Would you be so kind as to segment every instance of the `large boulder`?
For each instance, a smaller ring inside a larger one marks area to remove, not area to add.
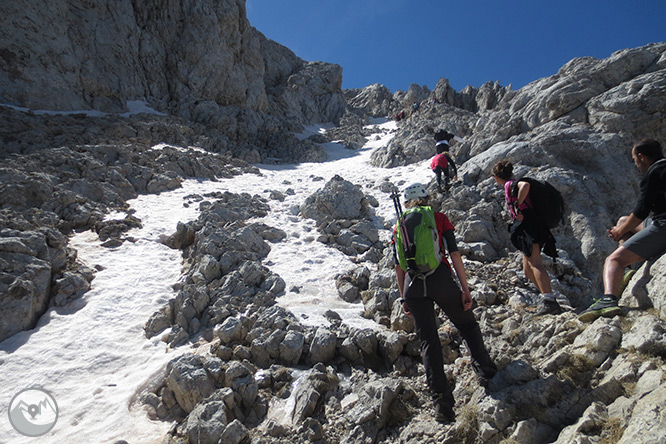
[[[316,220],[318,222],[328,222],[340,219],[359,219],[367,215],[368,205],[366,198],[362,191],[357,186],[337,175],[336,175],[322,188],[307,198],[305,202],[300,209],[300,214],[304,217]]]

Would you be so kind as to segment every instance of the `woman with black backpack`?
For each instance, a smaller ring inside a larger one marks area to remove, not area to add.
[[[543,305],[536,314],[560,314],[562,310],[553,294],[549,275],[544,265],[541,253],[542,251],[552,257],[557,257],[555,245],[555,239],[550,230],[536,214],[530,193],[531,185],[530,181],[524,180],[513,180],[513,164],[508,160],[503,160],[493,165],[492,174],[497,184],[504,188],[507,206],[513,221],[510,228],[512,244],[523,253],[523,270],[526,276],[537,288],[543,298]]]

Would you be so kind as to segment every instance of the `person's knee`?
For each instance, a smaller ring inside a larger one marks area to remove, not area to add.
[[[619,268],[624,268],[628,266],[641,260],[642,258],[638,257],[636,254],[625,248],[621,247],[618,248],[605,259],[604,268],[608,269],[612,267]]]
[[[526,260],[526,265],[530,267],[533,271],[541,271],[545,270],[545,266],[543,263],[540,252],[538,254],[534,254]]]
[[[626,216],[621,216],[618,220],[616,224],[616,226],[620,226],[630,217],[625,215]]]

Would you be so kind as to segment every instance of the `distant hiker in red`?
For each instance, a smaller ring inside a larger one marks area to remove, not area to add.
[[[453,180],[457,180],[457,168],[455,163],[449,152],[449,142],[455,135],[443,130],[439,130],[435,133],[436,147],[437,154],[433,157],[430,167],[433,172],[435,173],[438,187],[440,191],[445,191],[449,189],[451,185],[450,182]],[[442,173],[444,177],[442,179]]]
[[[450,184],[451,176],[453,176],[453,180],[457,180],[457,169],[453,160],[448,152],[443,152],[434,156],[431,162],[430,168],[435,173],[438,187],[441,192],[449,189],[451,185]]]

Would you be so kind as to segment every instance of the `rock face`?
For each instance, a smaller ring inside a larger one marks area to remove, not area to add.
[[[57,1],[45,3],[25,2],[8,2],[0,6],[0,57],[0,102],[27,108],[65,111],[74,110],[95,110],[107,113],[125,113],[127,101],[145,100],[155,109],[199,122],[218,125],[221,131],[242,117],[241,110],[270,127],[270,115],[296,124],[334,121],[343,115],[345,103],[341,90],[342,71],[339,66],[319,62],[308,63],[298,58],[288,49],[268,40],[249,24],[245,12],[245,0],[143,2],[98,0]],[[244,127],[233,124],[235,131],[246,132]]]
[[[66,238],[58,231],[52,228],[45,227],[40,230],[25,230],[29,224],[24,220],[8,220],[9,212],[3,212],[0,216],[3,228],[0,232],[0,295],[0,308],[4,314],[0,322],[0,341],[18,332],[33,326],[49,305],[52,294],[58,292],[57,287],[64,292],[68,291],[64,283],[68,276],[72,283],[77,275],[71,274],[66,277],[64,271],[67,264]],[[80,284],[74,286],[70,292],[80,295],[89,289],[88,280],[82,278]],[[58,294],[58,300],[64,303],[65,295]],[[56,285],[51,281],[56,275],[60,278]]]
[[[226,0],[222,2],[169,2],[158,6],[150,3],[114,2],[111,8],[105,1],[81,2],[53,2],[48,5],[14,3],[3,5],[3,59],[5,63],[2,79],[4,101],[31,108],[70,110],[94,109],[106,112],[122,112],[128,100],[147,99],[158,108],[188,113],[197,101],[211,101],[223,106],[237,106],[256,111],[268,111],[271,105],[269,91],[288,79],[288,89],[294,91],[305,85],[319,69],[329,69],[325,64],[306,64],[287,49],[267,40],[248,24],[243,1]],[[343,102],[338,99],[336,105],[322,102],[323,108],[303,109],[306,113],[297,114],[298,107],[291,107],[293,117],[332,120],[340,113]],[[330,81],[330,88],[319,86],[319,95],[339,93],[341,73],[338,67],[319,80],[322,84]],[[285,96],[294,103],[298,103],[299,94],[283,93],[272,98]],[[300,94],[300,99],[311,100],[306,94]]]

